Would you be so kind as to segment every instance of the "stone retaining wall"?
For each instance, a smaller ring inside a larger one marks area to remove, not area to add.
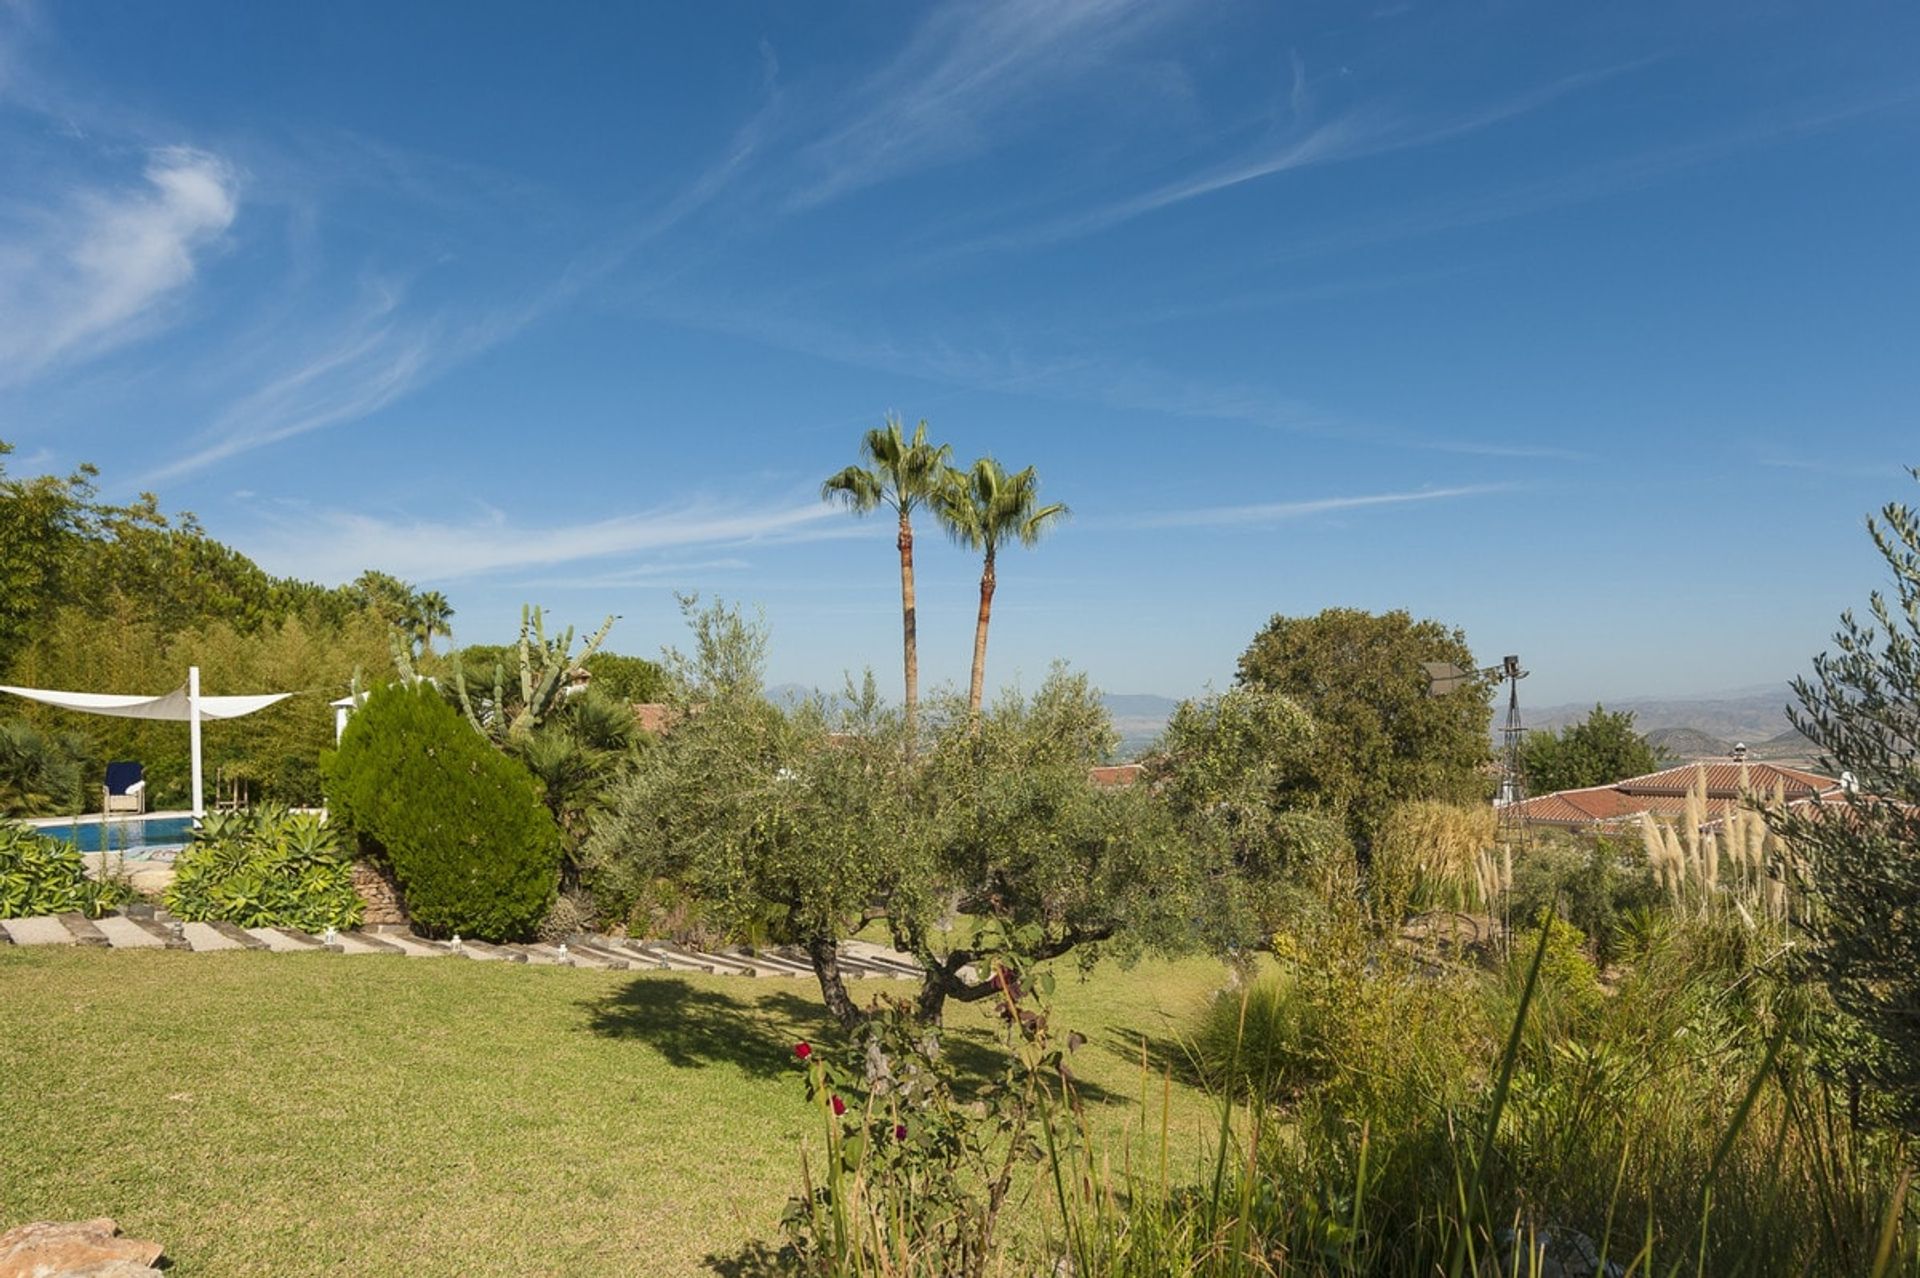
[[[410,922],[397,884],[385,868],[369,860],[354,860],[351,873],[353,886],[364,904],[363,926],[402,925]]]

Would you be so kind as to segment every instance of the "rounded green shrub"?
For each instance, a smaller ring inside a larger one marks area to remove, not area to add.
[[[514,940],[532,936],[555,898],[562,847],[562,834],[544,803],[540,785],[522,764],[496,750],[427,684],[389,686],[375,691],[350,720],[339,749],[324,758],[323,771],[332,817],[354,832],[366,852],[390,866],[415,925],[428,933],[458,934],[491,940]]]
[[[244,927],[290,927],[312,932],[357,926],[364,907],[352,883],[351,862],[335,830],[316,815],[266,807],[252,812],[210,814],[175,863],[175,879],[164,894],[167,909],[184,921],[225,921]]]
[[[75,912],[94,918],[132,897],[131,891],[121,883],[96,881],[86,874],[81,853],[73,845],[51,838],[28,826],[10,821],[0,821],[0,918],[21,918]]]

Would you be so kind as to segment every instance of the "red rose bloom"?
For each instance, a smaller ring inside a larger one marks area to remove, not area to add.
[[[833,1111],[836,1116],[843,1115],[846,1109],[845,1103],[839,1096],[833,1095],[830,1102]]]
[[[896,1141],[903,1141],[906,1139],[908,1130],[905,1124],[897,1124],[894,1131]]]
[[[810,1044],[805,1041],[801,1041],[795,1045],[793,1050],[796,1057],[804,1061],[811,1057],[812,1051]]]

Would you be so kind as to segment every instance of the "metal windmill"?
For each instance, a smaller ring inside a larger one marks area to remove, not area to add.
[[[1442,696],[1483,680],[1504,681],[1508,691],[1507,717],[1502,733],[1501,774],[1495,805],[1502,834],[1512,841],[1524,845],[1528,831],[1524,774],[1519,760],[1524,731],[1518,696],[1518,682],[1530,673],[1521,668],[1518,655],[1506,655],[1500,664],[1478,670],[1470,670],[1445,662],[1422,663],[1429,681],[1428,696]]]

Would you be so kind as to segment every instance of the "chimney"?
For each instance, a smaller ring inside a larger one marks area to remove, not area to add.
[[[1748,755],[1748,746],[1743,742],[1737,742],[1733,747],[1731,755],[1734,760],[1740,762],[1745,762]]]

